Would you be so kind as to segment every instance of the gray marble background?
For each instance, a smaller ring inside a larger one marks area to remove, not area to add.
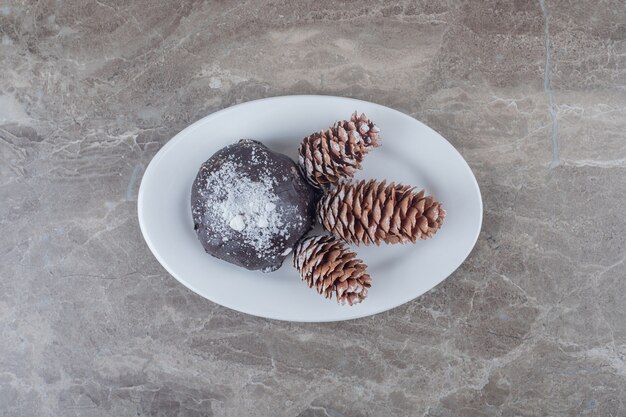
[[[622,1],[352,1],[348,2],[267,0],[240,2],[84,0],[0,1],[0,416],[345,416],[626,416],[626,4]],[[433,291],[395,310],[369,318],[335,324],[292,324],[261,319],[233,312],[194,295],[164,271],[150,253],[141,236],[136,217],[137,188],[147,163],[162,145],[185,126],[210,113],[239,102],[276,95],[309,93],[356,97],[390,106],[420,119],[447,137],[470,163],[482,188],[485,207],[484,227],[474,251],[462,267]]]

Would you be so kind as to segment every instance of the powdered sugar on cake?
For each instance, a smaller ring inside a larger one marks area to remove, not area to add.
[[[278,208],[278,197],[275,193],[276,180],[268,172],[260,174],[258,179],[253,180],[244,173],[237,169],[239,161],[229,160],[222,164],[220,168],[210,174],[207,178],[206,188],[202,193],[205,200],[207,215],[218,221],[212,222],[215,232],[221,234],[223,241],[235,238],[234,234],[243,243],[254,249],[258,254],[266,256],[276,256],[273,252],[275,248],[273,238],[278,235],[287,240],[289,236],[284,220],[287,214],[284,207]],[[253,154],[252,163],[263,165],[269,162]]]

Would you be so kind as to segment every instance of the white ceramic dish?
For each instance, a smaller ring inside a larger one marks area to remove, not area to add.
[[[189,289],[214,302],[245,313],[273,319],[309,322],[337,321],[367,316],[388,310],[412,300],[437,285],[457,269],[469,254],[478,238],[482,221],[482,201],[479,188],[473,173],[461,155],[440,135],[422,123],[402,113],[380,105],[353,99],[328,96],[285,96],[247,102],[214,113],[189,126],[168,142],[154,157],[144,174],[138,196],[139,223],[144,237],[154,255],[167,271]],[[367,299],[357,306],[340,306],[335,301],[325,299],[301,281],[289,257],[278,271],[267,274],[243,269],[212,257],[205,253],[194,232],[190,209],[190,196],[192,183],[201,164],[219,149],[242,138],[252,138],[261,141],[274,150],[286,153],[296,159],[298,144],[307,134],[330,126],[335,120],[346,118],[355,110],[366,113],[381,129],[382,146],[366,156],[363,169],[356,178],[377,178],[412,184],[421,187],[441,201],[448,214],[443,226],[434,238],[411,245],[393,245],[357,248],[358,255],[368,263],[373,283]]]

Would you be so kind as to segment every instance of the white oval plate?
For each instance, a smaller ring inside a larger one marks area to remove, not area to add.
[[[214,302],[241,312],[273,319],[308,322],[336,321],[364,317],[391,309],[415,298],[434,287],[456,270],[470,253],[479,235],[482,219],[482,201],[479,188],[473,173],[461,155],[440,135],[422,123],[404,114],[381,105],[353,99],[328,96],[283,96],[247,102],[213,113],[188,127],[174,137],[155,155],[144,174],[138,196],[139,223],[144,237],[154,255],[167,271],[189,289]],[[238,267],[217,259],[205,253],[194,232],[190,208],[191,187],[200,165],[216,151],[242,138],[258,139],[274,150],[286,153],[296,160],[298,144],[306,135],[329,126],[337,120],[348,118],[355,110],[366,113],[381,129],[382,146],[366,156],[363,169],[356,178],[375,178],[406,183],[422,188],[442,202],[447,214],[444,224],[434,238],[411,245],[389,245],[377,247],[357,247],[357,254],[368,264],[373,283],[366,301],[354,306],[342,306],[319,295],[305,284],[291,265],[292,260],[289,256],[278,271],[267,274]]]

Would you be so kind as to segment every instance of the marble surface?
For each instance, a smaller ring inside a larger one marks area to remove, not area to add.
[[[259,416],[343,417],[372,416],[626,416],[626,9],[623,1],[362,1],[356,2],[264,0],[243,2],[76,0],[1,0],[0,15],[0,416]],[[474,251],[463,266],[434,290],[400,308],[369,318],[335,324],[295,324],[265,320],[233,312],[194,295],[163,271],[142,240],[136,217],[137,188],[147,163],[162,145],[185,126],[210,113],[239,102],[276,95],[313,93],[357,97],[390,106],[420,119],[447,137],[470,163],[481,186],[485,205],[484,227]]]

